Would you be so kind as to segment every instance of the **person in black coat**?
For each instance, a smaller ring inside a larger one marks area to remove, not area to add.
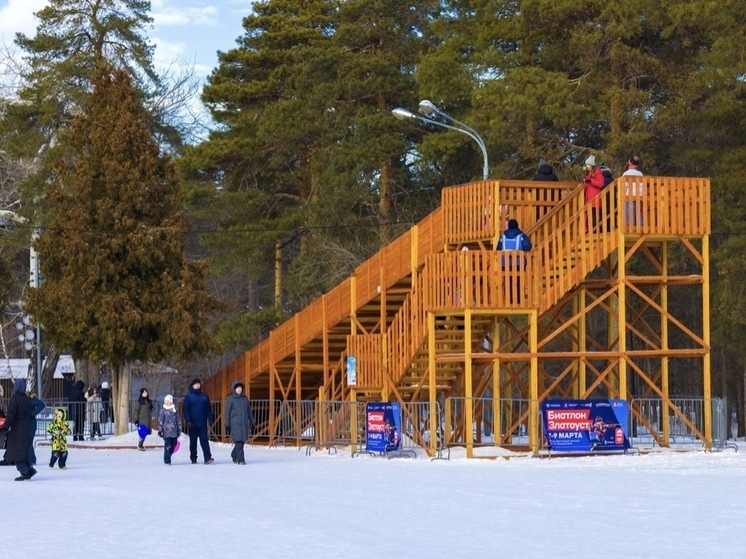
[[[539,162],[538,171],[535,176],[530,180],[535,181],[543,181],[558,182],[559,180],[555,174],[551,166],[542,158]]]
[[[29,441],[33,438],[32,425],[32,413],[33,405],[30,398],[26,394],[26,380],[18,379],[13,382],[13,392],[9,401],[5,426],[7,430],[6,449],[6,460],[15,464],[20,476],[15,478],[16,481],[23,481],[31,479],[37,472],[29,462]]]
[[[111,402],[111,392],[109,383],[107,381],[103,381],[99,393],[101,398],[103,410],[102,416],[100,422],[105,424],[109,422],[110,420],[113,421],[113,413],[111,413],[110,400]]]
[[[243,383],[237,381],[233,383],[233,392],[226,398],[225,415],[225,425],[226,433],[232,438],[234,445],[231,455],[233,462],[240,465],[245,465],[244,445],[250,435],[255,429],[255,420],[250,402],[244,393],[244,387]]]
[[[83,381],[77,381],[69,393],[69,397],[70,417],[74,423],[73,436],[73,441],[84,441],[85,414],[86,400],[84,392],[85,385]]]

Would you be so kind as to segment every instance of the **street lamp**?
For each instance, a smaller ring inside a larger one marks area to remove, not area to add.
[[[450,125],[428,117],[415,114],[403,108],[396,108],[392,110],[392,114],[398,119],[402,120],[407,119],[414,119],[427,124],[433,124],[440,127],[459,132],[468,136],[474,140],[478,145],[482,152],[483,158],[483,180],[487,180],[489,176],[489,172],[488,157],[486,147],[482,138],[474,129],[459,121],[444,112],[439,110],[433,103],[428,100],[422,100],[419,104],[419,111],[425,115],[430,115],[435,114],[442,117],[456,125],[457,126]]]
[[[19,335],[19,339],[24,345],[26,350],[30,352],[35,348],[36,391],[40,398],[42,397],[42,366],[43,362],[41,350],[41,327],[37,322],[35,326],[35,335],[33,330],[27,329],[24,334]],[[35,229],[32,235],[29,258],[30,264],[30,272],[29,285],[33,288],[38,288],[41,283],[38,254],[33,245],[35,240],[38,235],[38,230]],[[0,226],[8,226],[10,222],[25,224],[29,221],[24,217],[11,210],[0,210]],[[31,323],[29,317],[25,316],[23,321],[26,327],[30,327]]]

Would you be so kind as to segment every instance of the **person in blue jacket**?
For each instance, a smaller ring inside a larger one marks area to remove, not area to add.
[[[197,443],[198,439],[202,450],[205,464],[212,464],[214,460],[211,455],[208,437],[208,423],[214,422],[214,416],[208,395],[201,390],[201,383],[200,379],[196,378],[191,381],[189,393],[184,397],[183,408],[183,412],[188,434],[190,439],[190,457],[192,465],[197,463]]]
[[[37,421],[36,416],[43,411],[46,407],[45,403],[37,397],[36,392],[32,392],[28,395],[32,405],[31,416],[31,436],[29,442],[29,447],[28,460],[31,466],[35,466],[37,461],[34,448],[34,442],[37,426]]]

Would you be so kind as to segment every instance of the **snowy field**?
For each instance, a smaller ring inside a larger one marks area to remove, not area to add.
[[[49,446],[37,447],[39,473],[32,481],[14,482],[16,468],[0,467],[0,486],[5,515],[4,557],[135,558],[377,558],[381,557],[512,558],[687,558],[746,557],[743,529],[746,517],[746,444],[740,443],[741,451],[676,453],[663,451],[643,456],[609,456],[539,459],[524,457],[491,460],[467,458],[455,451],[450,461],[359,456],[353,459],[346,450],[334,455],[323,451],[306,455],[305,449],[246,447],[247,466],[232,465],[229,444],[211,444],[216,464],[189,463],[188,442],[185,437],[171,467],[162,464],[162,449],[70,449],[67,471],[48,468]],[[135,446],[135,433],[89,444]],[[161,440],[151,435],[146,442],[157,445]]]

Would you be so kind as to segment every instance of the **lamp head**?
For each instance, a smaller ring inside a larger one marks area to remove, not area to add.
[[[396,108],[391,111],[394,117],[400,120],[411,119],[409,118],[417,119],[418,117],[411,112],[405,109],[401,108]]]
[[[437,108],[431,101],[427,100],[421,100],[419,104],[419,108],[423,113],[428,114],[438,113],[439,112]]]

